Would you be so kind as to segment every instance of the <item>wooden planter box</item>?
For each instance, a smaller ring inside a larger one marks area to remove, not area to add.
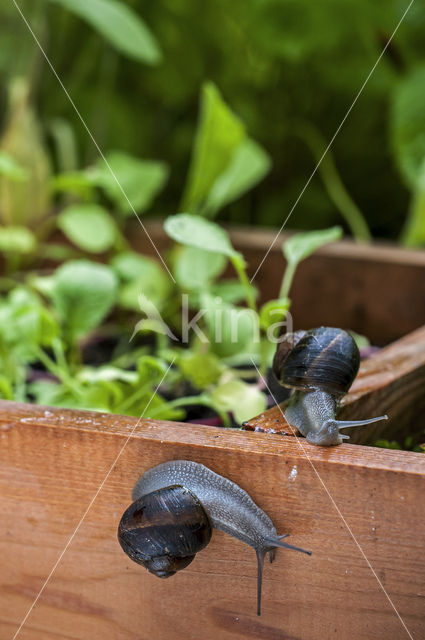
[[[88,412],[62,410],[2,401],[0,405],[0,546],[1,552],[0,637],[34,640],[73,639],[161,640],[266,638],[276,640],[424,638],[425,594],[425,455],[350,444],[321,449],[292,436],[221,429]],[[274,563],[265,567],[262,617],[255,612],[256,566],[254,550],[217,531],[211,542],[187,569],[169,580],[158,580],[124,556],[115,537],[121,514],[131,501],[131,487],[144,470],[163,461],[181,458],[196,460],[240,484],[271,517],[280,533],[292,533],[291,543],[313,550],[310,557],[279,549]],[[389,342],[419,327],[425,321],[425,257],[422,253],[342,244],[325,248],[302,265],[293,290],[296,326],[334,325],[350,327],[369,336],[377,344]],[[424,427],[425,335],[421,329],[367,361],[352,393],[347,398],[345,411],[374,413],[381,406],[391,415],[391,434],[400,434],[407,425],[415,432]],[[265,251],[268,234],[248,235],[237,231],[232,238],[255,268]],[[265,297],[275,296],[274,282],[281,254],[276,248],[260,272],[258,282]],[[17,636],[17,630],[53,569],[52,575]],[[253,421],[263,427],[267,421],[280,419],[272,412]]]

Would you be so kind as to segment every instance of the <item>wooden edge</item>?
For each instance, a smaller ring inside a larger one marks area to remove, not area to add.
[[[334,447],[320,447],[308,444],[304,439],[270,434],[254,433],[237,429],[229,429],[184,423],[153,420],[148,418],[139,420],[135,418],[91,411],[83,411],[64,409],[0,400],[0,431],[8,431],[20,424],[63,430],[71,429],[101,433],[107,436],[126,436],[130,439],[158,441],[162,444],[172,444],[187,445],[201,449],[210,448],[218,450],[223,449],[227,451],[259,453],[266,455],[294,458],[307,457],[312,464],[325,462],[334,464],[404,472],[425,475],[425,459],[421,453],[391,450],[345,444]]]
[[[354,430],[350,434],[352,443],[364,444],[375,441],[381,437],[388,439],[413,435],[423,432],[423,415],[425,408],[425,395],[423,391],[425,384],[425,325],[361,362],[359,372],[348,394],[343,398],[339,415],[341,419],[359,419],[388,414],[389,420],[380,422]],[[298,431],[289,425],[282,415],[283,405],[272,408],[260,415],[246,422],[244,427],[249,430],[290,435],[297,435]]]

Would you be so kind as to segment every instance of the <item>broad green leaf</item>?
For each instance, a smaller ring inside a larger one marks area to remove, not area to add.
[[[226,279],[221,281],[214,283],[211,288],[211,294],[222,299],[225,302],[232,304],[236,304],[244,301],[245,297],[245,289],[239,280],[231,279]]]
[[[204,312],[203,316],[208,328],[208,337],[213,351],[222,357],[232,356],[236,353],[243,353],[247,358],[246,347],[259,339],[258,317],[252,310],[242,307],[238,307],[224,302],[206,293],[201,296],[201,308]]]
[[[49,406],[64,406],[72,408],[72,403],[75,402],[69,394],[67,394],[62,385],[56,382],[49,380],[37,380],[34,382],[29,384],[28,388],[36,403]]]
[[[87,22],[123,54],[147,64],[157,64],[161,59],[160,49],[153,34],[136,12],[124,2],[117,0],[51,0],[71,11]]]
[[[401,172],[408,186],[415,189],[425,157],[425,64],[416,68],[402,80],[396,89],[394,97],[390,123],[391,124],[392,144],[397,162]]]
[[[24,168],[14,159],[12,155],[4,151],[0,151],[0,174],[12,180],[17,181],[25,181],[28,177],[28,171]]]
[[[112,269],[104,265],[82,260],[68,262],[57,269],[54,275],[54,284],[52,292],[53,301],[64,323],[72,337],[77,337],[97,327],[112,309],[117,297],[117,279]]]
[[[221,228],[218,224],[195,215],[184,213],[180,213],[169,217],[165,220],[164,227],[167,234],[174,240],[184,245],[212,252],[220,253],[231,258],[240,257],[239,253],[235,251],[225,230]]]
[[[275,299],[269,301],[262,306],[259,313],[260,327],[265,330],[269,329],[271,326],[280,322],[285,318],[286,314],[290,307],[291,301],[286,297],[284,298]]]
[[[164,162],[149,160],[142,160],[129,154],[119,151],[111,151],[105,155],[108,166],[103,159],[99,160],[93,172],[94,179],[99,186],[103,188],[108,196],[114,203],[123,215],[132,215],[133,208],[139,212],[145,211],[152,203],[154,199],[164,186],[168,178],[168,167]]]
[[[158,307],[162,308],[167,301],[170,292],[171,282],[168,275],[156,260],[140,255],[134,252],[126,252],[116,256],[110,263],[124,284],[120,289],[119,298],[119,305],[128,309],[140,310],[139,299],[139,295],[143,294]]]
[[[223,372],[224,368],[218,357],[211,353],[194,353],[189,351],[180,356],[177,362],[179,368],[182,372],[185,378],[198,389],[204,389],[217,382]]]
[[[110,263],[117,274],[124,282],[128,282],[142,278],[147,278],[147,279],[159,277],[162,275],[166,275],[157,260],[142,255],[135,252],[127,251],[114,256]]]
[[[206,201],[209,192],[219,176],[227,168],[233,157],[235,150],[245,137],[244,125],[225,103],[215,85],[211,83],[205,83],[202,90],[200,117],[194,144],[188,178],[182,203],[182,208],[189,211],[194,212]]]
[[[225,410],[232,411],[238,423],[242,423],[266,410],[266,397],[255,385],[246,383],[240,380],[232,380],[216,387],[211,394],[212,402]]]
[[[189,246],[182,246],[176,253],[174,260],[174,267],[173,272],[177,282],[181,288],[190,291],[204,289],[209,287],[212,280],[219,276],[225,268],[227,262],[226,257],[221,253],[217,253]]]
[[[269,171],[271,166],[271,161],[269,155],[253,140],[248,138],[239,144],[235,151],[231,160],[226,169],[218,176],[211,189],[206,200],[205,209],[207,215],[212,216],[222,207],[238,198],[248,191],[264,178]]]
[[[54,285],[54,280],[53,276],[35,276],[29,280],[30,284],[35,290],[39,292],[43,295],[49,298],[51,296]]]
[[[120,289],[118,302],[121,307],[131,310],[140,310],[139,297],[141,293],[147,296],[158,308],[162,309],[167,303],[170,290],[171,281],[164,272],[159,269],[156,273],[159,277],[155,277],[155,272],[153,271],[147,276],[143,276],[124,284]]]
[[[92,171],[74,171],[62,173],[53,176],[50,182],[52,191],[59,192],[72,193],[86,200],[92,200],[95,188],[96,188],[96,174]]]
[[[0,309],[0,324],[3,328],[2,339],[11,346],[15,354],[27,361],[34,360],[33,346],[51,346],[53,339],[59,334],[59,326],[47,308],[43,306],[41,300],[35,293],[24,287],[19,286],[12,290]]]
[[[23,254],[32,252],[36,246],[36,239],[33,233],[25,227],[15,226],[9,226],[7,227],[0,227],[0,252],[21,253]]]
[[[342,229],[339,227],[333,227],[333,228],[317,231],[306,232],[298,233],[289,238],[283,245],[282,249],[285,257],[290,265],[295,265],[308,257],[325,244],[339,240],[342,235]]]
[[[104,208],[96,204],[73,204],[61,211],[57,218],[57,222],[58,226],[68,238],[72,242],[81,249],[93,253],[102,253],[113,247],[119,234],[115,221]]]

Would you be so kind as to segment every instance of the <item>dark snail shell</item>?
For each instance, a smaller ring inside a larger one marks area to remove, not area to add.
[[[202,550],[210,541],[212,533],[212,527],[207,514],[198,498],[184,487],[174,485],[153,492],[143,496],[131,504],[122,516],[118,530],[118,540],[125,553],[134,561],[142,565],[150,572],[161,578],[169,577],[190,564],[198,551]]]
[[[306,391],[315,389],[327,392],[333,395],[345,394],[350,387],[358,371],[360,360],[359,350],[352,336],[347,332],[338,328],[326,327],[321,327],[307,332],[297,340],[298,334],[291,334],[294,345],[292,349],[288,348],[288,340],[284,340],[278,347],[275,356],[273,367],[274,372],[281,384],[287,387]]]
[[[297,343],[302,339],[307,332],[303,330],[292,333],[287,333],[281,337],[274,357],[273,364],[273,372],[276,378],[280,381],[280,375],[284,362]]]

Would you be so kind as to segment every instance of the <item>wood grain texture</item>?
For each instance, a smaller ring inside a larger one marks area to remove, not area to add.
[[[347,445],[325,449],[303,443],[295,438],[148,420],[141,420],[20,634],[20,640],[80,639],[159,640],[266,638],[271,640],[380,639],[409,637],[348,530],[348,525],[414,639],[422,639],[425,608],[425,517],[423,501],[425,476],[424,457],[420,454],[390,451]],[[0,406],[0,551],[1,557],[0,638],[11,638],[136,424],[136,419],[90,412],[67,411],[1,401]],[[312,558],[280,549],[274,563],[265,567],[262,617],[255,616],[256,566],[253,549],[217,531],[210,544],[185,571],[165,581],[150,575],[123,555],[115,536],[121,514],[131,501],[131,487],[144,470],[163,461],[181,458],[196,460],[239,483],[271,517],[280,533],[291,533],[291,542],[312,550]]]
[[[292,308],[295,329],[325,325],[351,329],[366,336],[376,345],[383,346],[425,324],[425,252],[376,242],[372,245],[360,245],[348,240],[323,247],[299,265],[291,292]],[[277,234],[276,229],[230,228],[230,235],[235,248],[243,253],[248,263],[249,274],[253,275]],[[277,297],[285,264],[280,247],[288,234],[280,234],[257,275],[254,282],[261,293],[261,300],[265,301]],[[152,254],[154,248],[135,220],[131,225],[130,237],[134,247],[145,253]],[[165,252],[171,241],[164,235],[161,221],[150,221],[146,225],[151,236],[161,252]]]
[[[343,420],[360,419],[387,414],[390,419],[348,431],[351,444],[372,444],[379,438],[404,440],[407,435],[423,434],[425,430],[425,326],[397,341],[361,362],[359,372],[348,394],[343,397],[338,417]],[[283,433],[287,435],[299,435],[298,430],[288,424],[282,414],[284,407],[283,403],[246,422],[245,429],[273,433]]]

